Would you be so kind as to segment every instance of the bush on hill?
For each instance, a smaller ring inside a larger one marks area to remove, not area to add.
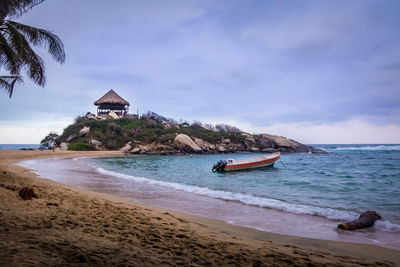
[[[78,142],[74,143],[71,143],[68,148],[68,150],[79,151],[89,151],[96,150],[94,146],[90,144],[82,142]]]
[[[71,136],[76,136],[72,138],[74,143],[79,142],[79,145],[73,145],[73,151],[76,147],[83,148],[82,143],[88,143],[89,139],[93,139],[101,141],[107,149],[118,149],[125,145],[128,141],[140,141],[144,143],[151,143],[156,141],[163,144],[171,144],[177,134],[186,134],[193,137],[202,139],[212,144],[218,143],[225,139],[230,139],[232,142],[239,143],[243,142],[245,138],[241,133],[241,131],[235,127],[227,125],[220,125],[214,126],[207,123],[204,128],[202,122],[195,122],[191,125],[185,121],[180,124],[175,121],[164,117],[153,112],[149,112],[139,118],[129,118],[98,120],[91,120],[85,117],[77,117],[74,123],[65,128],[61,137],[64,140]],[[79,137],[79,131],[86,126],[90,127],[90,132],[83,137]],[[170,125],[167,128],[165,122]]]

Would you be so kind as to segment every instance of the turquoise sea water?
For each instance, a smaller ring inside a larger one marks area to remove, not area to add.
[[[11,150],[28,149],[35,149],[39,148],[40,144],[0,144],[0,150]]]
[[[259,155],[252,153],[206,155],[152,156],[133,156],[106,158],[47,159],[25,161],[20,165],[33,169],[40,175],[62,183],[74,185],[85,189],[117,195],[140,203],[226,221],[230,223],[277,233],[324,239],[375,244],[400,250],[400,145],[317,145],[329,154],[283,154],[274,167],[227,173],[212,173],[211,166],[219,160],[228,158],[241,159]],[[376,222],[374,227],[351,232],[336,229],[337,223],[356,219],[365,210],[376,210],[384,219]]]
[[[102,172],[113,171],[122,178],[151,183],[196,194],[242,202],[243,204],[276,209],[299,214],[307,214],[325,217],[330,219],[349,220],[367,210],[375,210],[391,223],[393,230],[400,230],[400,145],[318,145],[330,154],[284,154],[273,168],[269,168],[229,173],[211,173],[211,164],[226,157],[238,159],[256,156],[257,154],[164,156],[147,156],[116,158],[107,158],[95,159],[94,163]]]

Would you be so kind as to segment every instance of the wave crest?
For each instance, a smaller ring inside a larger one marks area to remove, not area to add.
[[[300,204],[290,203],[280,200],[259,197],[249,194],[238,193],[211,189],[206,187],[202,187],[170,182],[161,181],[119,173],[114,171],[106,170],[102,168],[95,168],[100,173],[124,179],[128,179],[140,182],[144,182],[149,184],[161,186],[173,189],[195,194],[230,201],[237,201],[247,205],[255,206],[263,208],[269,208],[283,211],[297,214],[314,215],[337,220],[351,220],[358,216],[357,214],[351,212],[322,207],[310,206]]]
[[[399,151],[400,149],[400,145],[372,145],[374,146],[369,146],[351,147],[336,147],[335,150],[352,150],[371,151]]]

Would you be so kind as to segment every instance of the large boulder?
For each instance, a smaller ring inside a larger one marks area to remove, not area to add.
[[[275,145],[275,143],[273,139],[272,138],[261,134],[262,135],[255,135],[253,139],[254,141],[260,149],[269,148],[273,148]]]
[[[102,142],[94,139],[90,139],[89,142],[89,143],[95,145],[93,146],[100,147],[102,144]]]
[[[120,118],[115,112],[111,111],[110,111],[107,117],[109,119],[119,119]]]
[[[195,138],[194,141],[203,151],[208,151],[210,148],[210,144],[207,142],[199,138]]]
[[[94,114],[89,112],[86,116],[87,119],[92,120],[96,120],[96,121],[100,120],[104,120],[107,118],[105,117],[98,116]]]
[[[85,126],[79,131],[79,135],[82,136],[90,132],[90,127],[89,126]]]
[[[76,134],[71,134],[71,135],[67,137],[66,142],[69,142],[79,136]]]
[[[126,145],[119,150],[126,153],[130,151],[132,147],[131,146],[131,142],[127,142],[129,143],[125,144]]]
[[[251,151],[254,152],[258,152],[261,150],[259,148],[255,147],[251,147]]]
[[[142,150],[139,148],[135,148],[131,150],[130,153],[133,154],[137,154]]]
[[[222,146],[218,146],[218,151],[222,153],[226,152],[228,150],[226,148]]]
[[[94,114],[89,112],[86,116],[87,119],[93,120],[97,120],[97,116]]]
[[[162,121],[162,125],[164,129],[171,129],[172,128],[172,124],[168,122],[164,121]]]
[[[150,148],[147,146],[145,145],[141,145],[139,146],[140,150],[140,154],[145,154],[150,151]]]
[[[175,138],[174,142],[175,146],[184,151],[189,152],[193,152],[198,153],[202,151],[202,150],[188,135],[184,134],[178,134]]]
[[[308,146],[300,143],[291,139],[285,138],[287,137],[266,134],[262,134],[256,137],[258,142],[263,144],[265,145],[261,145],[261,148],[272,148],[277,149],[282,152],[293,153],[307,153],[311,151],[311,148]]]
[[[310,150],[311,153],[326,154],[328,153],[325,151],[325,150],[311,146],[308,146]]]

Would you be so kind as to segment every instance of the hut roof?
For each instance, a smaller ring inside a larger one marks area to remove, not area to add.
[[[119,104],[126,105],[130,106],[129,102],[124,99],[118,95],[115,91],[111,89],[110,91],[109,91],[99,99],[93,103],[95,104],[93,105],[98,105],[106,103]]]

